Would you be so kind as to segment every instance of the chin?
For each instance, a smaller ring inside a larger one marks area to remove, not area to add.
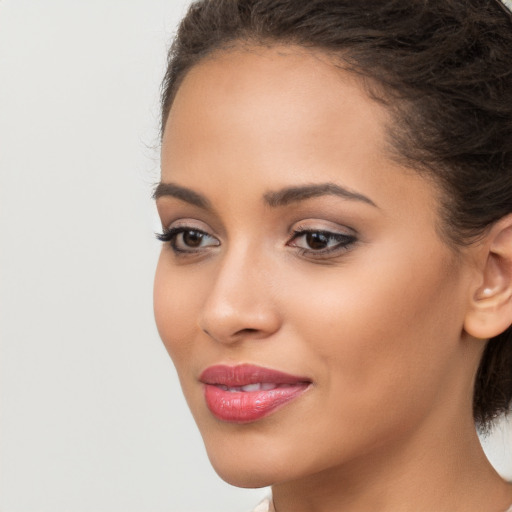
[[[247,470],[242,470],[242,471],[232,468],[221,468],[214,465],[213,466],[216,472],[222,480],[233,486],[241,488],[248,488],[252,489],[268,487],[276,483],[274,479],[264,472],[260,474]]]
[[[233,439],[234,443],[228,442],[218,443],[205,440],[205,445],[210,463],[220,478],[231,485],[242,488],[261,488],[275,484],[279,480],[286,479],[286,465],[281,462],[287,459],[283,454],[272,452],[272,447],[262,442],[238,443]]]
[[[245,453],[238,451],[232,451],[226,447],[220,454],[218,448],[213,450],[209,450],[206,444],[208,457],[213,468],[219,476],[223,480],[231,485],[242,488],[260,488],[270,486],[276,482],[277,474],[276,469],[270,461],[265,455],[266,450],[259,448],[262,461],[259,456],[255,458],[252,453]]]

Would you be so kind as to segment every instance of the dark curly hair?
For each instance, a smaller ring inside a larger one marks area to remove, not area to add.
[[[373,99],[386,103],[395,120],[388,133],[397,158],[418,171],[433,176],[442,187],[445,199],[442,206],[443,232],[454,247],[471,243],[497,220],[512,212],[512,15],[496,0],[202,0],[193,3],[182,21],[168,57],[168,67],[162,86],[162,135],[175,94],[187,72],[207,55],[242,44],[289,44],[325,51],[342,67],[360,76]],[[479,427],[487,428],[496,417],[510,410],[512,399],[512,327],[488,342],[476,377],[473,405],[474,418]]]

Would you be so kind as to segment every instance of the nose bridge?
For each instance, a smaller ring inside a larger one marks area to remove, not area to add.
[[[279,326],[279,318],[276,310],[270,278],[272,274],[272,264],[260,248],[252,248],[248,243],[240,242],[228,249],[218,265],[217,270],[204,304],[200,320],[200,328],[217,341],[226,342],[232,342],[249,335],[253,337],[265,337],[276,331]]]

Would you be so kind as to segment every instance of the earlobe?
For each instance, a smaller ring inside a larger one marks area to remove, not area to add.
[[[497,222],[485,237],[480,247],[482,251],[480,260],[479,277],[479,284],[470,299],[470,306],[466,315],[464,327],[466,332],[475,338],[488,339],[497,336],[507,329],[512,323],[512,215],[508,215]]]

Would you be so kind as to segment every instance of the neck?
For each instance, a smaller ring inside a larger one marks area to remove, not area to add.
[[[337,467],[295,481],[285,482],[272,486],[275,512],[365,512],[372,510],[383,512],[410,512],[412,506],[415,512],[504,512],[512,502],[512,488],[497,474],[488,461],[482,449],[471,417],[460,423],[460,417],[450,425],[425,425],[407,439],[402,439],[392,445]],[[433,426],[438,431],[432,436]]]

